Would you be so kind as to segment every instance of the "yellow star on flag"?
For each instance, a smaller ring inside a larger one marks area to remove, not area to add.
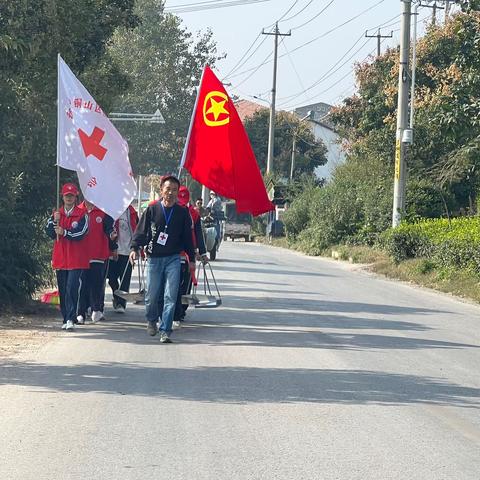
[[[224,107],[226,100],[221,100],[223,101],[218,102],[213,98],[211,98],[211,105],[209,109],[205,112],[207,114],[212,113],[214,117],[215,121],[217,121],[219,117],[222,113],[229,115],[229,113]]]

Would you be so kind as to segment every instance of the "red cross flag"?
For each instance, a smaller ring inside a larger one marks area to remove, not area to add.
[[[79,183],[84,197],[106,213],[116,219],[125,211],[135,197],[137,189],[134,179],[128,155],[128,145],[87,90],[74,75],[68,66],[59,55],[58,60],[58,121],[57,144],[57,166],[76,171],[79,179]]]

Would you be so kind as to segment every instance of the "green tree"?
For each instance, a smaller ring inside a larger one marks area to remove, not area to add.
[[[47,276],[49,242],[42,235],[43,220],[55,203],[56,101],[57,52],[61,54],[102,105],[108,109],[113,99],[128,83],[105,52],[106,43],[117,26],[131,27],[138,22],[132,11],[133,0],[13,0],[0,3],[0,147],[0,227],[4,241],[0,249],[0,296],[2,305],[29,297]]]
[[[295,178],[304,173],[312,175],[316,167],[323,165],[327,162],[327,150],[322,141],[316,141],[306,122],[302,122],[293,114],[286,112],[277,112],[276,117],[274,152],[274,174],[280,177],[289,178],[290,174],[293,136],[296,135]],[[268,147],[269,113],[268,109],[261,109],[245,119],[245,127],[261,171],[266,172]]]
[[[407,159],[408,171],[405,218],[436,217],[469,209],[473,211],[477,202],[476,196],[480,185],[480,41],[480,13],[476,12],[474,2],[465,2],[465,13],[456,14],[440,27],[431,27],[418,43],[417,54],[417,80],[415,96],[415,137]],[[379,57],[356,66],[357,92],[334,109],[330,117],[341,137],[347,156],[345,164],[337,168],[332,179],[314,199],[316,207],[309,213],[304,232],[296,233],[303,242],[324,246],[332,242],[351,241],[374,241],[378,233],[389,226],[391,219],[396,118],[398,67],[398,49],[390,49]],[[291,221],[294,232],[298,227]],[[287,232],[290,227],[287,220]]]
[[[166,125],[138,123],[120,124],[119,128],[129,142],[131,160],[134,171],[141,174],[175,172],[178,168],[186,137],[201,73],[205,64],[214,65],[217,58],[215,45],[210,31],[194,36],[183,27],[180,18],[163,12],[163,2],[156,0],[136,0],[135,13],[140,19],[140,24],[132,31],[124,27],[117,30],[109,47],[108,52],[130,80],[132,86],[118,98],[114,110],[133,113],[153,113],[158,107],[165,118]]]

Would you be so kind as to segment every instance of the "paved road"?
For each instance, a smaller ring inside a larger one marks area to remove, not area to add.
[[[480,478],[480,308],[436,294],[353,271],[351,267],[256,244],[224,243],[215,267],[224,297],[224,307],[213,310],[198,310],[189,315],[189,324],[175,335],[176,344],[162,345],[145,333],[141,307],[128,308],[126,316],[110,313],[107,321],[99,325],[86,325],[72,334],[65,333],[34,354],[0,365],[0,480],[87,479],[129,479],[242,480],[249,479],[474,480]]]

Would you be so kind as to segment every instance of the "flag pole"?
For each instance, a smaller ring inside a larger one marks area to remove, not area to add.
[[[196,98],[193,110],[189,127],[184,148],[179,168],[178,174],[178,178],[179,178],[185,162],[188,147],[190,139],[193,126],[194,119],[198,104],[199,96],[202,84],[205,71],[206,64],[203,69],[199,84]]]
[[[57,55],[57,138],[56,161],[57,174],[56,191],[56,210],[58,211],[60,207],[60,177],[59,154],[60,132],[60,69],[60,52]]]
[[[60,208],[60,176],[59,155],[60,133],[60,108],[61,110],[60,101],[60,52],[57,55],[57,139],[56,162],[56,211],[58,212]],[[59,236],[57,233],[57,241],[59,240]]]

